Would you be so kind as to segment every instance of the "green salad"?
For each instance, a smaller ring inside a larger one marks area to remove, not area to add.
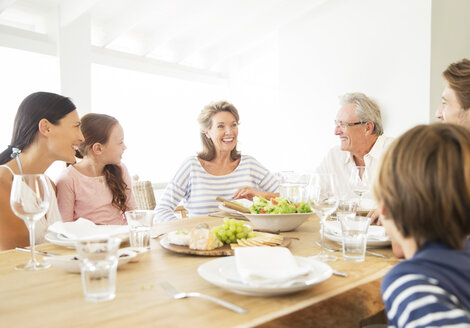
[[[311,213],[312,211],[308,204],[304,202],[294,203],[282,197],[273,198],[269,201],[261,197],[256,197],[256,195],[253,199],[253,204],[249,207],[251,214],[280,214],[303,213]]]

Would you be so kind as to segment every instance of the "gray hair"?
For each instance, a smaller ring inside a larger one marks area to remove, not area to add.
[[[379,135],[383,135],[383,126],[381,114],[381,111],[377,103],[362,93],[347,93],[341,97],[340,101],[342,106],[349,104],[353,104],[355,109],[355,113],[361,121],[365,122],[369,122],[369,121],[374,123],[374,129],[373,134]]]

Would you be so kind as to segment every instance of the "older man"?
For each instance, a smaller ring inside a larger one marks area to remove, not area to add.
[[[383,128],[380,108],[375,102],[362,93],[350,93],[344,95],[341,99],[341,107],[337,114],[335,122],[335,133],[340,139],[340,145],[335,147],[330,150],[316,171],[322,173],[331,173],[335,174],[337,181],[337,186],[339,193],[342,198],[350,198],[357,197],[353,192],[349,182],[350,176],[354,167],[359,166],[365,166],[367,178],[370,186],[371,187],[373,177],[381,156],[384,151],[393,139],[383,136]],[[371,194],[367,194],[363,197],[372,199]],[[364,203],[362,207],[368,207]],[[373,215],[375,220],[377,215]]]
[[[470,129],[470,59],[463,59],[460,61],[449,65],[442,75],[445,81],[445,86],[442,95],[442,101],[436,113],[436,117],[446,122],[462,125]]]

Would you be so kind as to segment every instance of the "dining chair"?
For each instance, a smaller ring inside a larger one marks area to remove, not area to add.
[[[156,202],[154,192],[151,181],[134,181],[133,185],[132,187],[137,204],[138,209],[143,210],[152,210],[156,207]]]

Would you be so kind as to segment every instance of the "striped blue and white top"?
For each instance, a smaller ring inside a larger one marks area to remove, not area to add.
[[[156,207],[157,214],[160,221],[169,221],[175,219],[174,210],[183,199],[183,205],[188,211],[190,216],[203,215],[217,211],[219,203],[215,198],[219,196],[230,199],[237,190],[244,187],[250,187],[265,192],[278,192],[279,183],[273,174],[252,157],[247,155],[242,155],[240,162],[236,169],[232,172],[226,175],[220,176],[215,176],[210,174],[203,168],[198,159],[197,156],[193,156],[184,161],[172,180],[167,186]]]
[[[446,249],[440,245],[433,244],[423,252],[419,252],[412,258],[396,265],[385,277],[382,283],[382,295],[386,309],[389,327],[405,327],[409,328],[420,327],[470,327],[470,310],[469,306],[470,296],[470,261],[468,244],[466,249],[460,250]]]

